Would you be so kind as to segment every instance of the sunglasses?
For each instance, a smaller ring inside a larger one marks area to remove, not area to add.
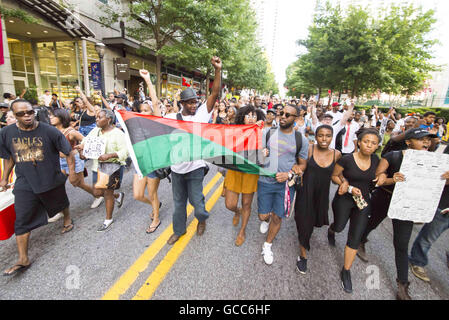
[[[286,118],[288,118],[292,116],[294,117],[298,117],[297,116],[296,114],[285,113],[282,111],[279,113],[281,117],[285,115]]]
[[[30,110],[26,111],[20,111],[16,113],[15,114],[16,117],[23,117],[26,113],[26,115],[30,115],[30,116],[35,114],[34,110]]]

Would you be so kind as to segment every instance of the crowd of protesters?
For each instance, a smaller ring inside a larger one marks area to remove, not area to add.
[[[14,166],[16,177],[14,188],[16,217],[15,231],[19,257],[15,265],[4,272],[7,277],[29,268],[28,249],[31,230],[63,218],[62,233],[70,232],[75,227],[69,211],[70,204],[65,187],[66,180],[92,196],[91,208],[98,208],[104,200],[106,217],[97,232],[109,230],[113,220],[114,206],[121,207],[125,196],[120,190],[125,167],[130,167],[125,135],[113,111],[124,110],[177,120],[226,125],[258,125],[262,128],[263,160],[261,166],[276,172],[275,178],[218,168],[225,177],[223,193],[226,208],[233,213],[232,224],[240,227],[235,243],[238,248],[245,243],[247,227],[256,193],[260,232],[267,235],[262,247],[263,261],[270,266],[274,261],[273,242],[280,230],[283,219],[294,213],[299,242],[299,255],[296,260],[296,268],[301,275],[307,272],[308,251],[314,246],[310,242],[315,227],[328,226],[328,243],[335,247],[337,233],[342,233],[349,221],[349,228],[340,277],[344,292],[352,293],[351,267],[357,255],[363,261],[368,262],[367,238],[386,217],[395,184],[407,179],[400,171],[404,151],[410,149],[434,152],[447,141],[448,129],[445,119],[437,118],[434,112],[403,117],[393,107],[385,114],[374,106],[369,110],[355,110],[353,101],[323,104],[312,97],[287,100],[271,96],[252,95],[236,97],[225,94],[221,97],[221,60],[215,56],[210,62],[215,70],[215,78],[209,97],[202,100],[192,88],[178,91],[172,100],[158,98],[147,70],[140,70],[140,75],[148,86],[149,98],[142,89],[132,97],[123,92],[109,93],[106,98],[100,91],[101,103],[96,103],[79,88],[75,88],[78,95],[68,104],[47,90],[40,99],[40,103],[5,93],[4,102],[0,104],[0,156],[5,163],[0,187],[5,191],[9,186],[7,180]],[[408,263],[414,275],[425,281],[430,281],[424,268],[428,263],[427,255],[433,242],[449,227],[449,171],[441,176],[447,182],[433,221],[423,226],[408,255],[413,221],[393,220],[394,257],[397,269],[397,299],[409,299]],[[171,165],[171,179],[174,205],[173,233],[166,243],[173,246],[186,232],[187,201],[191,202],[197,221],[197,235],[201,236],[205,231],[208,217],[202,187],[208,165],[202,160]],[[157,196],[161,177],[156,171],[144,177],[135,174],[133,181],[133,199],[152,206],[147,233],[154,233],[161,223],[159,216],[162,204]],[[87,165],[84,154],[87,140],[102,137],[106,151]],[[332,198],[333,222],[329,221],[329,202]],[[330,195],[330,183],[337,185],[335,196]],[[92,177],[91,183],[84,179],[88,176]],[[449,145],[444,152],[449,153]]]

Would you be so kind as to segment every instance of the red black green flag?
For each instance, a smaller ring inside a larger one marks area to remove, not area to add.
[[[116,112],[117,117],[126,134],[128,147],[132,159],[138,174],[144,176],[158,169],[181,163],[197,160],[204,160],[222,167],[247,173],[275,177],[275,173],[269,172],[259,165],[261,157],[262,145],[262,129],[257,125],[224,125],[175,120],[120,110]]]

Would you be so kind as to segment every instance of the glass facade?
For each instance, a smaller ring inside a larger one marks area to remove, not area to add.
[[[55,93],[64,100],[70,100],[77,96],[75,89],[78,84],[81,88],[85,88],[84,81],[84,68],[81,41],[63,41],[31,42],[12,38],[8,38],[9,47],[16,94],[20,94],[23,88],[37,87],[38,97],[42,96],[45,90]],[[166,97],[173,97],[178,89],[185,89],[182,85],[182,78],[183,74],[179,71],[169,68],[164,68],[169,75],[168,80],[162,84],[162,95]],[[154,85],[156,82],[156,66],[154,62],[146,60],[138,56],[128,55],[130,62],[130,68],[134,70],[145,69],[149,71]],[[88,71],[92,97],[93,90],[90,66],[91,62],[100,62],[94,43],[86,41]],[[139,76],[134,75],[126,84],[131,93],[138,89],[142,81]],[[200,83],[194,82],[194,86],[197,91]],[[184,76],[189,83],[191,78]],[[94,100],[101,101],[93,95]]]
[[[45,90],[49,90],[64,99],[71,99],[75,97],[76,93],[74,87],[78,85],[84,89],[83,67],[82,58],[82,47],[81,42],[76,41],[40,42],[36,42],[36,57],[34,57],[32,43],[12,38],[8,38],[9,49],[10,51],[12,68],[16,93],[20,93],[25,87],[37,87],[38,95],[41,96]],[[91,80],[90,75],[90,62],[100,62],[94,43],[87,42],[87,54],[89,79]],[[35,58],[38,65],[35,67]],[[38,77],[39,81],[35,78]]]
[[[16,94],[20,94],[23,89],[29,87],[36,87],[36,79],[35,72],[32,49],[31,42],[20,41],[12,38],[8,38],[8,44],[11,58],[11,62],[13,74],[13,78],[16,91]]]

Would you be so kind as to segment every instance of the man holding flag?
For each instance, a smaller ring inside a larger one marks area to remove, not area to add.
[[[197,233],[200,236],[204,233],[206,225],[206,221],[209,215],[205,208],[205,199],[202,192],[204,175],[206,166],[204,160],[195,160],[197,161],[185,162],[171,166],[172,174],[172,183],[173,199],[175,207],[173,218],[173,228],[174,232],[167,242],[169,245],[173,245],[180,237],[186,233],[186,227],[187,213],[186,208],[188,199],[195,209],[194,214],[198,220]],[[208,123],[212,115],[213,109],[221,88],[221,73],[222,63],[219,57],[212,57],[211,62],[215,70],[215,76],[211,93],[206,102],[198,107],[198,97],[194,89],[190,87],[181,92],[180,101],[182,108],[181,112],[177,114],[170,114],[165,118],[202,123]]]

